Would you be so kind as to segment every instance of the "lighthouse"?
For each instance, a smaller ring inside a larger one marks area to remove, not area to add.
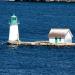
[[[19,41],[19,34],[18,25],[18,21],[17,16],[13,15],[11,17],[10,24],[9,37],[9,42]]]

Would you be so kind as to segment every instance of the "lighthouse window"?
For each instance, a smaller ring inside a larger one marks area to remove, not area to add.
[[[16,20],[16,18],[13,18],[13,20]]]

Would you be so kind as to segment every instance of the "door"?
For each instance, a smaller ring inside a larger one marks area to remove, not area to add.
[[[55,37],[55,43],[61,43],[61,38],[57,37]]]
[[[58,41],[57,37],[55,37],[55,43],[59,42]]]

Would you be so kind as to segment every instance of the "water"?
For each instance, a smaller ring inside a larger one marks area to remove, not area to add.
[[[25,41],[31,41],[44,40],[48,40],[48,33],[51,28],[57,28],[55,27],[62,28],[70,28],[72,32],[74,37],[73,38],[73,42],[75,42],[75,22],[75,3],[22,3],[4,2],[0,2],[0,75],[75,75],[75,47],[56,47],[32,46],[9,46],[4,43],[8,40],[9,30],[9,25],[10,17],[13,13],[14,14],[18,16],[19,23],[20,21],[19,28],[20,36],[20,40]]]

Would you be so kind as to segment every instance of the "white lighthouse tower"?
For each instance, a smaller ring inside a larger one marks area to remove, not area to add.
[[[18,25],[18,21],[16,16],[14,15],[12,16],[11,17],[10,24],[9,37],[9,42],[19,41],[19,34]]]

